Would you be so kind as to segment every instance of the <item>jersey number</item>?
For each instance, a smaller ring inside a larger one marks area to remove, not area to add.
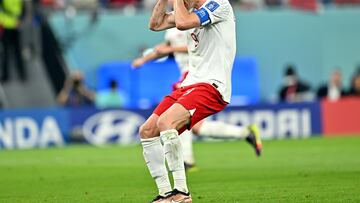
[[[195,47],[197,47],[199,43],[199,41],[197,37],[194,33],[191,33],[191,36],[195,44]]]

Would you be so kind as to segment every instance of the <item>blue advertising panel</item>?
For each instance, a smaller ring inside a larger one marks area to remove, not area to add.
[[[33,109],[31,110],[9,110],[0,112],[0,149],[9,149],[18,148],[23,149],[30,148],[54,146],[63,146],[68,140],[69,125],[68,120],[68,111],[61,109]]]
[[[227,123],[245,126],[252,124],[258,125],[261,131],[262,136],[264,139],[285,138],[302,138],[314,135],[319,135],[322,133],[321,112],[320,103],[316,102],[310,102],[308,103],[280,104],[272,104],[237,107],[229,107],[211,118],[210,119],[220,120]]]
[[[152,61],[145,64],[140,68],[134,69],[131,65],[131,61],[120,61],[103,64],[97,69],[97,87],[98,91],[109,89],[109,84],[111,80],[115,80],[119,85],[119,89],[127,93],[125,100],[127,100],[125,107],[147,108],[160,102],[165,95],[169,94],[172,90],[172,85],[180,79],[180,72],[174,59],[171,57],[164,61]],[[235,58],[232,73],[232,101],[231,105],[241,105],[258,103],[260,96],[258,65],[256,59],[252,57],[241,57],[239,58]]]

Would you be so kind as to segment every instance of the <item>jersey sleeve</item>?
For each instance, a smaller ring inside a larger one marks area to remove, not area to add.
[[[200,24],[203,26],[210,24],[213,24],[221,21],[227,18],[231,8],[230,4],[227,2],[212,0],[208,2],[198,10],[195,10],[194,13],[198,16],[200,20]]]

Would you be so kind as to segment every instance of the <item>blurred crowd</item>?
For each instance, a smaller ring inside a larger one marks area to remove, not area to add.
[[[0,0],[0,37],[1,41],[0,46],[0,79],[3,84],[12,79],[9,73],[9,64],[13,59],[19,81],[26,81],[28,78],[26,63],[24,63],[24,56],[31,57],[31,53],[36,52],[35,44],[38,44],[33,41],[25,45],[21,44],[20,33],[29,25],[25,34],[30,37],[33,33],[32,29],[41,19],[40,9],[44,6],[57,9],[67,8],[70,6],[78,8],[93,8],[97,9],[99,6],[109,8],[129,6],[144,7],[153,6],[156,0]],[[284,82],[279,91],[277,96],[277,100],[283,102],[295,102],[310,101],[318,99],[328,99],[334,101],[346,96],[360,96],[360,66],[353,74],[351,81],[343,81],[342,75],[340,67],[335,67],[328,80],[318,87],[313,87],[299,76],[297,72],[297,68],[293,65],[287,65],[284,71]],[[58,105],[75,107],[76,106],[93,105],[102,108],[108,108],[123,107],[128,100],[126,94],[115,80],[110,81],[107,89],[101,90],[96,92],[87,87],[82,73],[78,71],[71,72],[57,98]],[[248,9],[266,6],[281,6],[286,5],[294,0],[232,0],[233,3]],[[360,0],[322,0],[322,4],[335,4],[342,5],[347,4],[351,5],[360,3]],[[349,86],[348,90],[345,86]]]
[[[312,87],[304,80],[297,75],[296,68],[292,65],[288,65],[285,69],[283,77],[284,77],[284,83],[279,90],[278,95],[279,101],[284,102],[300,102],[325,99],[332,101],[336,101],[344,97],[360,97],[360,65],[357,69],[353,74],[352,78],[349,85],[349,89],[345,89],[343,79],[340,67],[335,67],[334,70],[329,77],[328,81],[325,82],[318,87]]]

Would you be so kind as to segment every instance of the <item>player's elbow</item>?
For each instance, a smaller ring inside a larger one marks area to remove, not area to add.
[[[155,27],[149,26],[149,29],[152,31],[157,31]]]
[[[153,31],[159,31],[158,27],[158,23],[154,22],[156,21],[150,20],[149,25],[149,29]]]
[[[190,19],[183,19],[179,18],[181,19],[176,19],[175,21],[175,25],[178,30],[187,30],[192,28],[197,27],[197,24]]]
[[[156,24],[151,22],[149,24],[149,29],[152,31],[157,31],[156,26]]]
[[[150,25],[149,28],[152,32],[153,31],[157,32],[163,30],[161,29],[157,26]]]
[[[183,30],[181,31],[189,29],[189,26],[188,28],[187,23],[183,22],[176,22],[176,28],[179,30]]]

